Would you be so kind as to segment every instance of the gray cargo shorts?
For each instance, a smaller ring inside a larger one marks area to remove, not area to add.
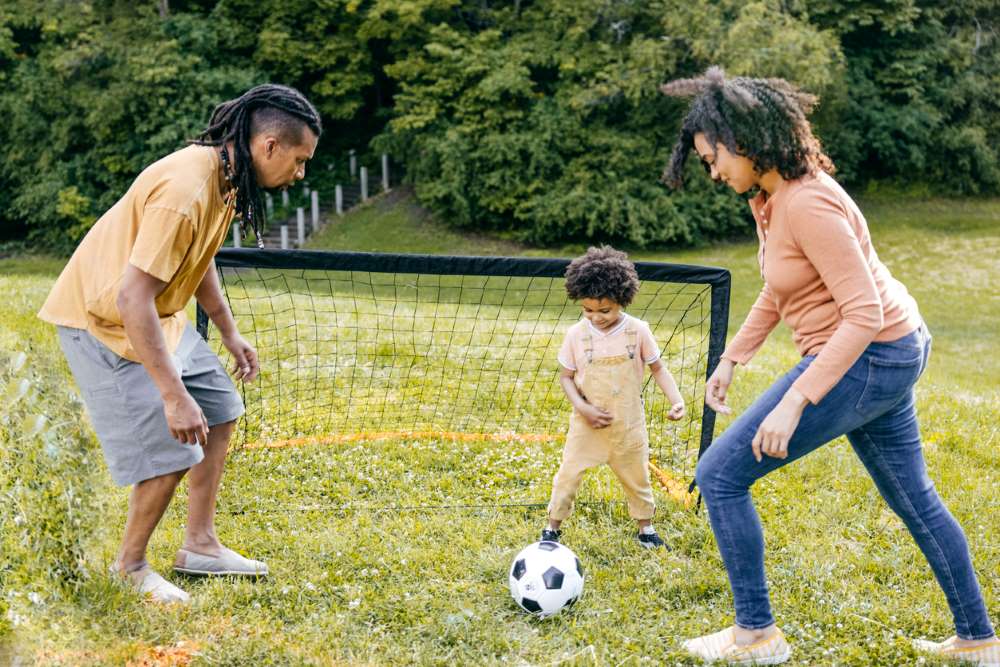
[[[205,457],[201,446],[181,443],[169,433],[161,394],[143,365],[120,357],[86,330],[57,326],[59,341],[82,395],[112,477],[116,484],[124,486],[192,467]],[[209,426],[235,421],[245,412],[242,400],[220,360],[192,326],[188,325],[172,358],[188,391],[203,411]]]

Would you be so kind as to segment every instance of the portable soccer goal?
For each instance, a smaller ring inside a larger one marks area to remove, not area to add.
[[[412,255],[226,248],[215,259],[224,292],[243,335],[257,348],[262,368],[257,382],[240,384],[247,411],[240,424],[235,446],[248,449],[314,445],[341,446],[350,443],[395,439],[490,443],[559,443],[565,434],[571,409],[559,385],[557,353],[567,328],[582,317],[580,307],[566,297],[563,276],[569,260],[526,258]],[[704,380],[717,363],[726,340],[731,275],[725,269],[675,264],[637,262],[641,288],[628,313],[648,322],[689,408],[683,421],[667,421],[668,403],[647,374],[643,392],[653,472],[672,494],[683,500],[698,457],[712,440],[715,414],[704,406]],[[227,355],[203,311],[198,310],[198,329],[225,359]]]

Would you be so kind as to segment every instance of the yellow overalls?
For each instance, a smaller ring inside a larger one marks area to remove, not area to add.
[[[573,410],[560,467],[554,478],[551,499],[548,508],[549,517],[560,522],[571,514],[575,496],[586,470],[606,462],[620,481],[625,492],[630,516],[638,520],[651,519],[655,510],[648,468],[649,448],[641,393],[642,375],[633,360],[637,350],[635,329],[629,328],[625,332],[629,339],[626,355],[593,359],[593,336],[589,332],[584,339],[586,366],[581,383],[579,371],[574,379],[583,396],[591,404],[607,411],[614,417],[609,425],[600,429],[591,428],[585,418]]]

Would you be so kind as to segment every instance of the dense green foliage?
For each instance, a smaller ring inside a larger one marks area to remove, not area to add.
[[[658,0],[611,3],[603,0],[182,0],[135,3],[52,0],[7,0],[0,10],[0,238],[27,238],[35,244],[68,249],[126,188],[139,170],[201,129],[213,105],[264,79],[298,86],[316,103],[328,123],[318,162],[325,165],[345,147],[375,145],[402,160],[422,202],[454,226],[510,232],[514,237],[538,243],[603,239],[640,245],[699,242],[745,229],[746,210],[698,177],[686,193],[671,193],[657,182],[684,107],[658,94],[658,83],[721,63],[732,74],[786,77],[824,99],[814,121],[845,183],[965,194],[1000,192],[1000,110],[996,97],[1000,89],[1000,13],[994,0],[943,3],[936,0]]]
[[[5,119],[0,135],[4,147],[0,163],[0,190],[3,194],[5,224],[22,224],[32,239],[49,246],[71,246],[106,208],[110,207],[144,166],[179,147],[202,128],[214,104],[263,78],[261,73],[239,66],[228,53],[232,46],[225,23],[212,24],[195,15],[179,14],[164,20],[124,3],[103,9],[84,3],[46,3],[22,2],[0,11],[0,71],[0,81],[5,91],[0,97],[0,114]]]

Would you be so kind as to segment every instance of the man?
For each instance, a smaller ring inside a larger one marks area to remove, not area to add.
[[[322,129],[319,114],[300,92],[284,86],[262,85],[218,106],[199,140],[147,167],[118,202],[100,218],[79,245],[39,313],[39,318],[57,325],[60,342],[83,397],[114,481],[120,485],[133,485],[123,539],[112,569],[139,591],[160,602],[187,602],[188,594],[153,571],[145,560],[148,542],[182,478],[188,473],[189,503],[184,545],[177,553],[174,570],[201,575],[267,575],[267,565],[243,557],[219,543],[214,524],[216,499],[233,428],[245,408],[218,358],[187,321],[184,310],[193,295],[220,331],[222,343],[234,358],[233,378],[253,382],[259,371],[256,350],[240,335],[220,288],[213,258],[225,239],[235,213],[258,232],[264,214],[263,189],[289,186],[305,177],[305,164],[312,156]]]

